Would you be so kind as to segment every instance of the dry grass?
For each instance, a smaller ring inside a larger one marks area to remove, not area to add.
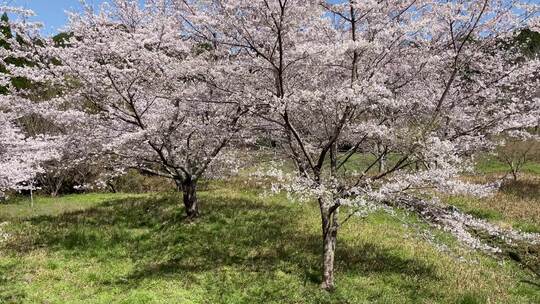
[[[451,197],[447,197],[446,201],[461,208],[466,212],[498,223],[507,227],[512,226],[530,232],[540,232],[540,176],[536,175],[524,175],[518,181],[508,180],[501,186],[500,190],[490,197],[482,199],[462,196]],[[501,177],[494,175],[467,177],[468,180],[475,182],[489,182]]]

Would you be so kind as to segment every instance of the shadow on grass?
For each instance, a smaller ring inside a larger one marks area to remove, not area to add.
[[[217,275],[225,268],[233,268],[238,275],[255,273],[264,279],[271,279],[275,272],[282,272],[296,276],[298,281],[315,286],[320,283],[321,240],[319,234],[302,232],[298,227],[299,217],[306,216],[289,205],[265,203],[239,197],[225,197],[205,195],[201,201],[202,217],[192,222],[185,220],[178,200],[171,196],[158,196],[150,198],[133,198],[111,201],[90,209],[53,216],[42,216],[30,219],[28,223],[20,223],[19,230],[6,245],[7,249],[20,254],[40,248],[61,252],[70,258],[95,258],[99,261],[132,261],[133,266],[127,275],[123,274],[115,278],[102,281],[102,285],[113,285],[128,289],[135,289],[148,280],[159,279],[176,280],[184,284],[195,282],[198,274],[210,272]],[[419,259],[405,258],[382,246],[370,243],[352,247],[340,241],[336,259],[338,276],[400,275],[411,279],[392,283],[414,295],[421,288],[422,280],[437,280],[434,267]],[[423,297],[435,296],[430,294]]]

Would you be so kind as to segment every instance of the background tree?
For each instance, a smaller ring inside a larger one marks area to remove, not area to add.
[[[46,161],[53,159],[58,155],[59,142],[60,138],[48,136],[44,134],[34,134],[26,130],[24,123],[25,117],[16,111],[17,105],[13,103],[13,99],[9,96],[0,97],[0,161],[2,165],[0,171],[0,191],[10,190],[33,189],[35,176],[43,171],[42,164]],[[20,92],[27,91],[32,85],[27,78],[11,73],[12,69],[16,70],[31,66],[29,59],[21,57],[13,46],[24,45],[30,46],[19,34],[13,34],[13,30],[17,32],[35,33],[39,28],[39,24],[30,22],[10,21],[8,17],[8,13],[14,14],[23,19],[34,14],[30,11],[11,7],[1,7],[0,11],[3,15],[0,19],[0,95],[4,95],[10,92]]]
[[[527,162],[540,160],[540,142],[537,134],[522,136],[520,136],[521,132],[518,134],[513,134],[505,136],[501,143],[496,150],[496,155],[497,159],[507,165],[513,180],[517,181],[520,174]]]
[[[523,130],[511,130],[505,133],[501,143],[496,151],[497,158],[509,167],[509,172],[512,176],[513,180],[516,181],[520,172],[528,161],[532,161],[540,159],[540,149],[539,134],[540,118],[536,126],[525,132],[519,132]],[[540,33],[532,30],[528,28],[524,28],[512,39],[503,45],[508,48],[511,47],[517,48],[522,52],[522,57],[518,60],[537,60],[540,55]],[[538,70],[531,73],[529,81],[538,81],[540,78],[540,73]],[[540,97],[540,88],[536,88],[536,97]],[[513,92],[520,95],[520,90]]]
[[[24,43],[18,35],[12,33],[11,24],[10,25],[8,14],[5,11],[0,18],[0,31],[1,35],[0,42],[0,49],[9,50],[11,49],[10,43],[9,41],[14,39],[17,40],[17,43]],[[16,90],[21,90],[28,89],[32,86],[29,80],[23,77],[16,77],[16,76],[9,79],[11,87]],[[12,65],[17,67],[21,67],[32,63],[27,61],[23,58],[20,58],[15,55],[8,55],[2,60],[8,65]],[[0,67],[0,73],[8,75],[9,71],[6,65],[2,64]],[[9,93],[9,90],[7,86],[0,86],[0,94],[5,95]]]
[[[98,13],[88,8],[81,14],[72,14],[68,25],[69,41],[63,40],[66,47],[55,47],[59,44],[52,39],[44,40],[43,45],[31,48],[18,43],[17,53],[37,59],[34,66],[16,69],[10,68],[11,72],[35,81],[45,82],[57,89],[59,94],[38,103],[29,103],[23,94],[17,94],[18,101],[60,126],[79,130],[79,137],[100,148],[102,152],[114,156],[117,165],[172,179],[183,193],[187,217],[196,217],[199,213],[196,195],[197,182],[202,178],[224,170],[214,170],[231,163],[227,146],[234,140],[238,139],[242,129],[242,117],[248,112],[245,104],[226,87],[227,70],[234,68],[227,65],[227,56],[218,57],[211,48],[201,48],[199,43],[184,35],[182,19],[168,1],[146,1],[144,6],[134,1],[117,1],[102,6]]]
[[[51,138],[37,137],[32,138],[24,135],[14,122],[15,117],[11,114],[3,112],[5,109],[0,102],[0,164],[2,164],[0,171],[0,194],[7,190],[14,190],[33,189],[36,175],[43,172],[42,163],[56,157],[55,143]]]
[[[33,13],[21,9],[5,7],[4,10],[11,12],[16,19],[11,23],[5,11],[0,19],[0,46],[3,50],[3,60],[4,64],[0,64],[0,71],[6,84],[0,87],[0,94],[6,95],[12,94],[24,96],[28,102],[38,103],[42,101],[55,96],[59,93],[58,89],[48,83],[40,81],[33,82],[27,77],[13,75],[8,69],[31,68],[42,59],[30,56],[36,54],[35,50],[44,46],[44,40],[35,33],[37,25],[30,23],[26,20]],[[88,179],[88,175],[97,176],[97,166],[92,166],[90,158],[83,158],[82,150],[92,150],[86,146],[75,136],[64,142],[61,151],[57,145],[58,157],[40,163],[39,174],[34,176],[36,186],[40,187],[43,192],[55,195],[59,192],[70,193],[74,191],[73,186],[81,184]],[[31,137],[68,135],[72,127],[68,126],[63,128],[52,120],[26,107],[25,103],[18,104],[15,102],[10,105],[10,110],[18,113],[16,123],[20,132],[26,136]],[[71,37],[68,33],[61,33],[51,37],[56,47],[65,47],[65,41]],[[17,53],[17,49],[23,49],[29,54]],[[12,27],[20,31],[22,35],[12,31]]]

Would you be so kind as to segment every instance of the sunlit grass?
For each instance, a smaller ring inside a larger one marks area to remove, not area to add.
[[[532,303],[540,301],[540,292],[531,285],[519,282],[528,275],[512,262],[498,260],[462,249],[443,232],[435,232],[439,241],[447,244],[453,249],[449,252],[441,252],[418,236],[411,223],[419,224],[415,217],[399,213],[404,223],[385,213],[377,213],[365,218],[353,218],[343,226],[339,236],[337,256],[337,291],[332,294],[319,290],[320,226],[318,210],[315,205],[290,202],[284,196],[262,197],[247,183],[237,180],[224,184],[217,183],[210,186],[211,191],[200,193],[203,216],[194,222],[185,222],[178,196],[172,194],[135,196],[107,194],[90,194],[51,199],[40,198],[35,203],[41,211],[37,213],[26,206],[0,206],[0,214],[10,223],[1,227],[11,236],[0,247],[0,303]]]
[[[487,174],[503,174],[508,173],[510,169],[509,166],[495,157],[490,155],[484,155],[478,160],[477,169],[480,173]],[[521,170],[522,173],[529,174],[540,175],[540,163],[531,161],[527,161],[529,162],[525,162]]]
[[[343,226],[338,236],[337,265],[337,290],[333,295],[320,290],[320,216],[315,204],[292,202],[282,195],[266,197],[261,196],[261,185],[248,168],[239,177],[216,181],[205,181],[199,184],[202,218],[191,222],[185,221],[179,195],[175,194],[109,194],[95,193],[54,198],[37,196],[33,208],[27,197],[20,197],[0,206],[0,229],[10,235],[5,242],[0,241],[0,303],[540,303],[540,289],[525,281],[530,279],[530,274],[513,261],[490,257],[464,249],[450,235],[421,223],[415,216],[397,211],[397,218],[381,211],[366,218],[354,217]],[[529,172],[520,181],[508,183],[491,198],[449,197],[446,201],[473,215],[502,225],[540,233],[540,177]],[[368,155],[357,155],[345,168],[347,172],[362,170],[375,159]],[[441,252],[421,235],[427,231],[439,245],[446,245],[449,249]],[[500,174],[504,171],[495,163],[483,168]],[[468,178],[483,181],[494,178],[489,175]],[[348,210],[342,209],[342,218]]]
[[[109,200],[127,197],[140,196],[139,194],[124,194],[102,193],[88,193],[90,194],[79,195],[75,194],[58,197],[40,196],[35,196],[33,207],[29,197],[23,196],[19,196],[13,197],[5,203],[0,203],[0,222],[12,219],[17,219],[42,215],[56,215],[67,212],[80,210],[99,205]]]

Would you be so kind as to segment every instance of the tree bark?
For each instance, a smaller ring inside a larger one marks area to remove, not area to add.
[[[186,178],[181,184],[181,190],[183,194],[183,201],[187,217],[191,219],[196,218],[200,215],[199,212],[198,203],[196,193],[197,181],[190,178]]]
[[[517,181],[518,177],[517,170],[513,169],[511,170],[512,172],[512,176],[514,181]]]
[[[117,193],[117,190],[114,184],[114,183],[109,181],[108,183],[107,181],[107,185],[110,189],[112,193]]]
[[[377,152],[380,156],[380,158],[378,162],[378,173],[380,173],[384,171],[385,169],[386,157],[384,153],[386,152],[384,147],[383,147],[379,144],[377,144]]]
[[[62,187],[62,181],[58,181],[54,184],[53,188],[54,187],[51,192],[51,197],[57,197],[60,192],[60,191]]]
[[[333,291],[335,287],[334,282],[334,264],[338,227],[339,229],[338,215],[339,207],[337,206],[330,208],[323,206],[322,202],[320,202],[321,210],[322,226],[323,248],[323,270],[321,288],[328,291]]]

